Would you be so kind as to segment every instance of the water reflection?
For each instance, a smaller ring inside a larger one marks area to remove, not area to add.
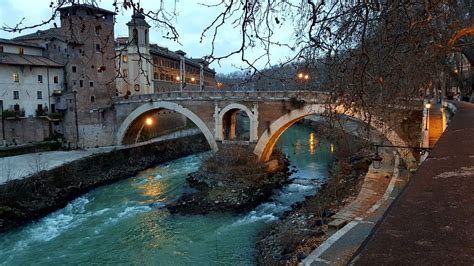
[[[314,155],[315,153],[316,147],[318,143],[318,141],[316,140],[314,132],[311,132],[309,136],[308,145],[309,143],[309,149],[310,155]]]
[[[155,180],[155,177],[151,175],[147,176],[147,182],[143,185],[139,187],[139,188],[143,190],[143,195],[150,197],[155,198],[159,197],[162,193],[163,191],[162,182],[159,180]]]

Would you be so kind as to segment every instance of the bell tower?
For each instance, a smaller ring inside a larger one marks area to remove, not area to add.
[[[149,31],[150,25],[146,22],[145,17],[142,13],[135,12],[132,16],[131,20],[126,24],[129,30],[128,45],[127,49],[129,61],[129,76],[128,78],[131,85],[131,94],[146,94],[153,93],[153,87],[151,83],[153,78],[153,67],[151,61],[149,39]]]

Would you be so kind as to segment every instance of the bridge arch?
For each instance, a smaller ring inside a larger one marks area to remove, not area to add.
[[[298,121],[309,115],[314,115],[323,114],[327,108],[322,104],[310,104],[298,109],[293,110],[289,113],[283,115],[273,122],[270,126],[259,138],[254,151],[260,160],[265,161],[269,159],[275,145],[280,136],[282,135],[285,130]],[[380,127],[376,126],[373,126],[375,129],[386,137],[388,141],[397,146],[409,146],[397,133],[385,126]],[[397,150],[407,162],[408,165],[415,161],[415,159],[411,153],[398,148]],[[346,115],[360,121],[364,121],[364,116],[354,112],[350,113],[344,112],[338,108],[335,110],[342,115]],[[375,125],[383,125],[380,120],[372,118]]]
[[[204,135],[210,146],[213,151],[217,151],[218,149],[217,144],[214,137],[212,133],[202,120],[194,113],[190,110],[178,104],[172,102],[162,101],[157,102],[152,102],[146,103],[142,105],[137,108],[127,116],[121,124],[117,131],[115,143],[121,146],[127,131],[133,123],[135,121],[141,116],[146,113],[153,110],[166,109],[174,111],[179,113],[183,115],[192,121],[201,131]]]
[[[248,107],[242,104],[236,103],[230,103],[219,111],[216,126],[216,136],[218,140],[224,140],[224,122],[223,124],[224,117],[228,112],[235,109],[244,111],[247,115],[250,121],[250,133],[249,140],[250,142],[254,142],[257,140],[257,136],[258,120],[256,116],[252,110]]]

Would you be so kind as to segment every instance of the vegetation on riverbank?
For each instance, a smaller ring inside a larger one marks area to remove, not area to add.
[[[0,232],[23,225],[40,218],[54,211],[64,207],[73,199],[97,187],[112,183],[118,180],[130,177],[145,169],[161,163],[210,149],[205,137],[201,135],[187,137],[175,140],[164,141],[127,149],[122,149],[100,154],[96,154],[61,166],[51,170],[39,172],[30,177],[19,180],[13,180],[0,186]]]
[[[197,191],[182,195],[178,201],[169,205],[168,208],[172,213],[191,214],[206,214],[210,212],[220,212],[225,211],[238,213],[248,211],[252,209],[262,202],[269,200],[274,190],[279,188],[288,181],[288,164],[285,158],[276,152],[269,162],[263,163],[258,161],[256,155],[251,152],[247,147],[237,146],[229,146],[219,151],[215,155],[204,162],[198,172],[190,174],[187,179],[189,185]]]
[[[261,232],[257,247],[258,255],[255,262],[260,265],[297,265],[299,261],[307,256],[328,237],[328,224],[331,220],[331,216],[355,198],[359,192],[366,173],[371,162],[368,156],[370,151],[364,148],[364,142],[354,136],[332,129],[332,134],[324,137],[336,143],[335,160],[330,167],[328,181],[315,196],[307,197],[305,201],[296,205],[292,210],[288,212],[269,228]],[[328,131],[327,125],[312,123],[312,127],[317,127],[319,133]],[[343,141],[343,135],[349,139]]]

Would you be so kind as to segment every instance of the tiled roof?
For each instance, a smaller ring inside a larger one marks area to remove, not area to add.
[[[38,30],[37,32],[17,37],[12,40],[18,41],[25,40],[45,39],[50,38],[55,38],[63,41],[66,39],[64,35],[61,34],[61,32],[60,28],[50,28],[52,29],[42,30]]]
[[[0,44],[8,44],[22,46],[38,48],[44,49],[45,48],[41,46],[33,43],[25,42],[21,41],[17,41],[15,38],[14,40],[4,39],[0,38]]]
[[[62,67],[64,66],[48,58],[43,56],[25,55],[16,54],[10,53],[0,53],[0,64],[7,65],[16,65],[37,66],[58,67]]]
[[[69,9],[74,8],[83,8],[90,9],[94,11],[100,11],[100,12],[109,14],[116,15],[116,13],[112,11],[100,8],[96,6],[88,4],[75,4],[68,6],[59,8],[60,11]]]

